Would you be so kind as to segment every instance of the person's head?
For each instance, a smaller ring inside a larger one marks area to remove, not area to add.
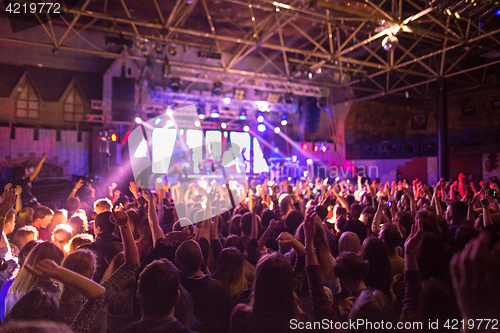
[[[251,264],[247,263],[242,253],[234,247],[228,247],[221,252],[217,258],[216,269],[211,278],[221,281],[224,287],[228,292],[231,297],[236,297],[243,291],[251,287],[251,279],[248,278],[253,276],[254,269]]]
[[[340,280],[343,286],[349,291],[354,291],[358,290],[361,284],[364,280],[368,272],[368,266],[356,253],[352,252],[348,252],[344,251],[339,254],[336,259],[334,266],[334,270],[335,274]]]
[[[253,287],[253,292],[250,304],[253,310],[253,317],[256,323],[255,327],[257,332],[279,332],[288,331],[290,327],[290,320],[296,317],[297,313],[297,308],[294,296],[294,286],[292,268],[289,262],[283,255],[278,252],[262,256],[257,264]]]
[[[73,231],[71,227],[69,225],[65,224],[59,224],[55,229],[52,235],[52,242],[59,248],[64,252],[66,253],[67,251],[66,247],[73,235]]]
[[[66,206],[69,212],[73,212],[79,209],[80,207],[80,202],[79,198],[75,197],[71,197],[66,200]]]
[[[25,321],[36,321],[57,322],[62,322],[56,300],[55,301],[56,295],[50,292],[45,292],[40,289],[36,288],[26,293],[18,302],[17,302],[6,316],[4,322]],[[23,330],[18,332],[24,332]]]
[[[111,216],[111,212],[105,212],[98,214],[95,219],[94,230],[96,236],[100,234],[104,234],[109,235],[113,233],[115,228],[115,226],[110,220]]]
[[[262,214],[261,219],[261,230],[265,230],[269,225],[270,221],[276,218],[276,216],[273,210],[269,209],[265,209]]]
[[[250,236],[252,224],[252,213],[250,212],[246,212],[241,218],[241,226],[242,236]]]
[[[161,317],[170,314],[173,310],[175,305],[179,299],[179,273],[176,267],[167,259],[162,259],[151,262],[139,275],[137,292],[141,309],[144,317]]]
[[[16,231],[13,237],[12,242],[16,245],[17,245],[19,249],[22,249],[25,245],[27,243],[31,241],[39,239],[38,238],[38,231],[35,227],[31,226],[24,226]]]
[[[42,320],[16,320],[8,323],[2,324],[2,333],[17,333],[21,332],[26,333],[73,333],[73,331],[70,327],[63,323],[53,322]]]
[[[418,265],[423,281],[432,277],[440,279],[442,281],[449,281],[449,259],[442,238],[434,233],[424,232],[424,236],[420,247],[417,251],[417,257]]]
[[[88,250],[81,249],[83,250],[78,250],[71,253],[63,260],[61,266],[67,269],[77,273],[89,279],[91,279],[94,273],[96,265],[96,259],[94,253]]]
[[[93,206],[95,211],[97,215],[98,214],[105,212],[111,212],[112,207],[112,203],[109,199],[105,198],[103,198],[95,201]]]
[[[340,217],[347,219],[347,210],[343,207],[339,205],[335,207],[335,215],[337,219]]]
[[[18,214],[18,218],[16,224],[18,228],[31,224],[33,220],[34,211],[33,209],[29,207],[24,207]]]
[[[234,247],[239,250],[243,255],[244,252],[244,248],[245,248],[244,244],[242,240],[239,236],[233,234],[228,237],[225,244],[225,247]]]
[[[64,257],[64,252],[55,245],[49,242],[43,242],[33,248],[24,262],[32,267],[43,260],[48,259],[53,261],[60,265]],[[34,288],[36,288],[38,284],[44,280],[30,273],[23,266],[17,275],[8,291],[9,294],[17,294],[24,295]]]
[[[68,218],[67,214],[68,214],[67,210],[63,209],[59,209],[61,210],[55,210],[52,219],[52,223],[54,227],[60,224],[62,224],[66,223]]]
[[[351,219],[359,219],[360,216],[362,211],[362,207],[357,203],[354,203],[350,205],[350,215]]]
[[[402,239],[399,231],[397,227],[392,223],[384,223],[381,227],[381,232],[380,230],[379,238],[384,242],[389,254],[391,254],[395,253],[395,248],[400,245],[401,245],[401,241]]]
[[[394,222],[399,231],[400,231],[402,238],[406,239],[408,235],[409,235],[411,231],[411,227],[414,223],[414,219],[413,219],[412,215],[406,212],[397,212],[394,218]]]
[[[355,233],[351,232],[344,232],[341,236],[339,240],[339,250],[338,248],[339,253],[346,251],[357,253],[361,250],[361,244],[359,238]]]
[[[203,263],[203,257],[198,243],[192,240],[186,240],[180,245],[176,251],[175,256],[175,260],[181,271],[185,275],[190,275],[200,271],[200,268]]]
[[[369,237],[364,240],[362,247],[361,254],[361,259],[368,262],[368,273],[365,279],[365,282],[367,286],[383,291],[386,295],[390,296],[390,287],[392,280],[391,265],[386,247],[384,243],[381,239],[373,237]]]
[[[74,236],[73,236],[69,243],[69,253],[70,253],[74,252],[77,248],[85,244],[89,244],[93,242],[94,240],[93,236],[89,234],[78,234]]]
[[[50,208],[43,206],[42,206],[34,210],[33,220],[32,224],[37,227],[43,229],[45,229],[51,222],[54,213]]]
[[[118,253],[117,253],[113,259],[111,261],[108,267],[104,273],[102,277],[100,282],[101,284],[110,278],[113,274],[119,268],[125,263],[125,259],[124,252],[122,251]]]
[[[240,215],[234,215],[232,219],[231,218],[230,229],[230,233],[239,237],[241,234],[241,220],[242,216]]]
[[[26,259],[33,248],[37,246],[39,244],[43,243],[43,241],[36,240],[32,240],[25,244],[25,246],[19,251],[18,260],[19,265],[21,268],[24,264],[26,260]]]
[[[5,234],[6,235],[10,234],[14,231],[16,224],[15,214],[15,210],[12,209],[6,214],[4,222],[3,230]]]
[[[395,316],[391,302],[383,292],[376,290],[367,289],[363,291],[354,303],[349,314],[349,320],[355,322],[359,320],[363,320],[366,322],[378,322],[382,321],[386,323],[395,321]],[[376,329],[375,327],[366,325],[350,332],[393,332],[393,329],[385,329],[389,325],[385,325],[383,329]]]
[[[458,250],[462,250],[469,241],[475,238],[479,235],[479,231],[472,226],[468,225],[462,225],[456,230],[455,239],[455,243],[456,247]]]
[[[289,233],[293,235],[296,233],[297,229],[304,220],[304,214],[301,212],[303,211],[295,210],[296,209],[292,210],[286,215],[285,220],[285,224],[287,229]]]
[[[69,219],[68,224],[71,228],[72,230],[72,234],[77,234],[84,233],[88,231],[88,222],[86,216],[83,214],[78,214],[75,214]]]
[[[445,213],[446,220],[447,220],[449,225],[455,224],[456,225],[460,225],[464,222],[466,221],[467,217],[468,207],[466,203],[462,201],[452,200],[448,206]]]
[[[329,212],[328,213],[328,208],[322,205],[319,205],[315,207],[315,211],[317,215],[323,223],[327,217]]]

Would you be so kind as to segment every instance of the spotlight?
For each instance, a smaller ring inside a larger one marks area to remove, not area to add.
[[[221,127],[222,129],[226,129],[227,127],[227,125],[224,121],[222,124],[221,122]]]
[[[281,124],[282,126],[286,126],[288,121],[288,115],[287,113],[283,113],[281,116]]]
[[[200,119],[204,119],[205,117],[205,105],[198,105],[197,110],[199,120]]]
[[[261,123],[265,120],[264,119],[262,112],[258,111],[260,112],[257,112],[257,120],[260,124]]]
[[[210,115],[211,118],[218,118],[219,116],[219,111],[217,106],[215,105],[213,105],[212,108]]]
[[[171,45],[168,47],[168,51],[171,56],[175,56],[177,53],[177,51],[175,45]]]
[[[316,145],[315,144],[314,149],[315,152],[318,151],[318,146]]]
[[[322,68],[320,67],[318,67],[315,72],[317,73],[315,74],[321,74],[322,72]]]
[[[304,142],[302,145],[302,149],[305,150],[307,150],[307,144]]]
[[[243,128],[244,132],[249,132],[249,126],[247,125],[246,124]]]
[[[309,72],[308,74],[308,78],[311,79],[312,79],[313,75],[312,72]]]
[[[383,48],[387,51],[389,51],[399,44],[397,43],[399,42],[397,37],[391,34],[390,34],[384,38],[382,42],[382,44]]]
[[[307,161],[307,165],[308,163],[309,165],[313,164],[313,160],[311,159],[307,159],[306,163]]]
[[[193,2],[193,0],[185,0],[183,1],[187,4],[192,4]]]
[[[245,98],[245,89],[239,88],[235,88],[234,91],[234,99],[236,99],[241,100]]]
[[[136,124],[141,124],[142,123],[142,119],[140,117],[136,117],[135,120]]]
[[[230,104],[231,102],[231,98],[227,97],[226,96],[223,100],[224,103],[226,104]]]
[[[169,120],[168,120],[166,124],[166,127],[169,128],[174,126],[174,125],[173,121]]]
[[[114,132],[111,136],[111,141],[116,142],[117,140],[117,136]]]
[[[266,131],[266,127],[265,125],[261,123],[262,124],[259,124],[257,128],[259,132],[264,132]]]
[[[170,105],[168,105],[166,109],[166,113],[168,116],[172,116],[173,115],[173,111]]]
[[[274,131],[277,135],[280,131],[280,128],[279,127],[275,127]]]
[[[148,40],[146,39],[144,39],[140,41],[138,47],[139,48],[141,52],[146,53],[148,50],[146,43]]]
[[[172,92],[178,92],[180,89],[180,78],[178,77],[173,77],[172,76],[171,81],[169,86]]]
[[[155,119],[154,123],[155,125],[159,125],[161,122],[161,117],[160,119],[159,117]]]
[[[318,0],[311,0],[309,1],[308,10],[311,11],[316,11],[317,1]]]
[[[220,96],[222,93],[222,83],[218,82],[215,82],[213,86],[212,94],[216,96]]]
[[[201,125],[200,121],[198,120],[197,119],[194,123],[194,124],[196,127],[200,127]]]
[[[245,109],[241,109],[239,117],[240,120],[246,120],[247,118],[246,110]]]
[[[326,152],[327,151],[327,147],[325,146],[323,146],[322,149],[323,152]]]

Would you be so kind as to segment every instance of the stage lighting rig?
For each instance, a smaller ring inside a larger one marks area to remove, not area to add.
[[[178,77],[172,77],[169,86],[172,92],[178,92],[180,89],[180,78]]]
[[[214,96],[221,96],[222,94],[222,83],[218,82],[214,82],[213,86],[212,93]]]
[[[133,41],[134,40],[126,39],[123,34],[119,34],[121,35],[118,37],[109,36],[105,36],[105,44],[113,44],[121,46],[128,48],[130,48],[134,45]]]

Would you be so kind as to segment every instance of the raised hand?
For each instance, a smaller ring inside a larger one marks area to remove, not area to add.
[[[303,226],[304,230],[305,240],[305,246],[308,247],[312,247],[314,246],[315,224],[314,219],[316,215],[315,209],[314,211],[312,208],[306,216]]]
[[[132,180],[129,184],[129,189],[132,194],[138,194],[138,188],[137,184],[133,181]]]
[[[269,224],[268,229],[275,231],[274,230],[278,229],[279,225],[278,221],[277,221],[274,219],[272,219]]]
[[[61,268],[53,261],[48,259],[44,259],[36,264],[36,265],[32,267],[26,263],[23,267],[30,273],[38,277],[47,279],[52,278],[57,279]]]
[[[476,239],[468,243],[464,250],[455,254],[450,264],[450,271],[459,307],[463,318],[474,319],[489,318],[500,318],[500,288],[498,282],[498,273],[500,270],[500,265],[498,259],[492,253],[489,247],[491,241],[491,237],[489,233],[483,232]]]
[[[11,209],[12,209],[16,201],[17,197],[15,193],[15,190],[11,188],[8,189],[3,192],[3,200],[0,204],[0,216],[5,217],[10,210]]]
[[[128,222],[128,216],[125,212],[116,210],[115,209],[112,213],[110,220],[113,224],[117,225],[120,227],[126,225]]]
[[[118,190],[115,190],[113,193],[113,201],[114,201],[118,200],[121,194],[122,193]]]
[[[284,247],[288,247],[292,246],[295,242],[295,239],[290,233],[286,232],[282,232],[277,238],[278,241],[280,246]]]
[[[19,197],[22,193],[22,187],[18,185],[17,185],[15,189],[15,194]]]
[[[75,190],[79,190],[84,184],[84,180],[80,178],[78,182],[75,184],[74,188]]]
[[[405,252],[410,253],[415,253],[415,252],[420,246],[423,239],[424,232],[423,228],[423,224],[421,220],[417,220],[417,222],[412,225],[411,232],[404,245],[405,245]]]
[[[153,198],[153,194],[152,194],[150,189],[142,189],[143,196],[145,200],[149,203],[152,203]]]

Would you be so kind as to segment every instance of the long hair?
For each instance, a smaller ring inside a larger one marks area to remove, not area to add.
[[[261,257],[257,265],[253,288],[253,292],[250,304],[253,314],[254,328],[254,332],[264,333],[279,332],[286,332],[290,330],[290,320],[297,317],[298,312],[294,296],[294,288],[292,268],[287,259],[281,253],[275,252]]]
[[[242,253],[234,247],[230,247],[224,249],[219,255],[217,259],[216,269],[211,277],[222,282],[223,286],[232,298],[238,297],[240,293],[250,287],[253,280],[253,276],[255,272],[255,268],[246,261]]]
[[[341,252],[351,252],[358,253],[361,249],[361,244],[359,238],[355,233],[351,232],[344,232],[341,236],[339,240],[339,247],[338,251],[340,255]]]
[[[73,252],[66,256],[62,263],[62,267],[63,267],[79,274],[91,279],[94,273],[96,265],[96,259],[95,255],[92,251],[81,249]]]
[[[326,235],[322,225],[319,217],[317,217],[314,224],[315,226],[314,245],[317,251],[317,255],[321,270],[325,281],[329,281],[334,277],[333,270],[333,258],[331,254],[330,248],[328,244],[326,239]],[[297,230],[295,237],[298,241],[304,244],[305,242],[304,228],[302,223]],[[293,254],[290,262],[295,263],[295,254]]]
[[[366,261],[368,261],[368,273],[365,279],[365,284],[369,287],[381,290],[391,299],[390,290],[390,286],[392,282],[391,265],[386,246],[382,240],[374,237],[368,237],[363,243],[361,253],[361,258]]]
[[[60,265],[64,257],[63,251],[53,244],[49,242],[46,242],[39,244],[31,251],[26,260],[25,263],[33,267],[35,265],[45,259],[50,259]],[[8,294],[14,294],[25,295],[43,281],[42,279],[30,273],[23,267],[22,267],[17,275],[8,291]]]

